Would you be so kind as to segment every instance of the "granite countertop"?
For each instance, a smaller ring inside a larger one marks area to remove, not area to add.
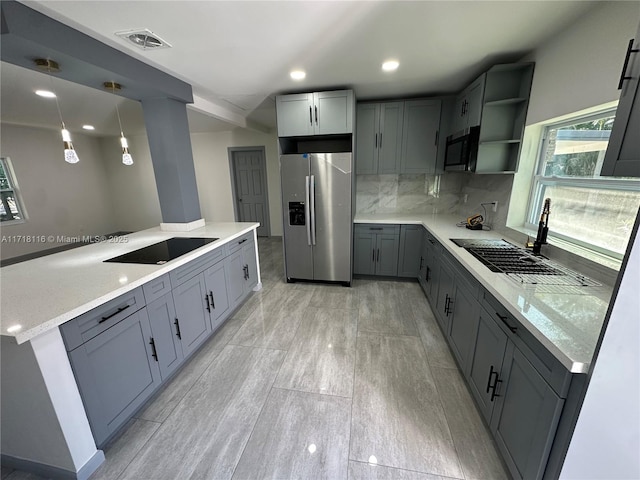
[[[21,344],[88,311],[144,284],[200,256],[209,252],[258,227],[258,223],[229,223],[207,223],[204,227],[186,232],[163,231],[157,227],[116,238],[4,267],[0,271],[1,280],[0,289],[0,331],[2,335],[15,337],[17,343]],[[115,263],[102,263],[108,259],[173,237],[215,237],[219,239],[162,265]]]
[[[550,290],[530,285],[523,286],[510,279],[504,274],[492,272],[478,260],[465,250],[451,242],[450,238],[502,239],[518,244],[501,233],[490,231],[473,231],[455,226],[461,219],[457,216],[438,214],[364,214],[356,216],[353,223],[403,224],[414,224],[423,225],[443,246],[454,258],[458,260],[483,287],[504,305],[506,309],[558,359],[572,373],[588,373],[608,307],[612,292],[609,286],[591,287],[583,287],[584,293],[577,294],[561,293],[544,293]]]

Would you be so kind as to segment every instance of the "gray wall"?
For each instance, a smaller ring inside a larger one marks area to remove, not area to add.
[[[2,236],[69,236],[98,235],[114,231],[116,224],[112,208],[110,187],[102,159],[99,140],[90,136],[74,133],[72,139],[81,161],[73,166],[63,160],[62,143],[59,131],[3,124],[0,133],[2,140],[0,155],[11,158],[28,218],[27,222],[14,225],[2,225]],[[61,242],[31,243],[23,242],[3,242],[1,248],[1,259],[9,258],[60,245]]]
[[[162,217],[150,153],[146,135],[140,136],[127,136],[134,163],[130,166],[123,165],[121,159],[120,138],[102,138],[100,142],[102,157],[111,194],[110,197],[116,226],[118,231],[137,231],[157,226],[161,223]]]

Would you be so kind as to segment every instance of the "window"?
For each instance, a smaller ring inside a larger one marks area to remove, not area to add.
[[[545,128],[529,209],[528,227],[536,230],[545,197],[551,199],[551,212],[549,222],[549,234],[605,254],[622,259],[640,204],[640,180],[633,178],[611,177],[601,177],[600,172],[615,116],[615,110],[609,110],[596,115],[574,119],[560,123],[549,125]]]
[[[16,185],[9,162],[9,158],[0,158],[0,221],[3,223],[13,222],[18,223],[25,220],[24,212],[19,199]]]

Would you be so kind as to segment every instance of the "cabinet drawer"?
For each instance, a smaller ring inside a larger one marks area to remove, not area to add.
[[[508,335],[510,339],[545,380],[561,398],[566,398],[570,384],[572,375],[557,358],[550,353],[533,335],[523,327],[521,323],[512,316],[501,303],[490,294],[484,290],[482,304],[498,324]]]
[[[216,249],[193,260],[188,263],[169,272],[170,280],[173,289],[208,268],[218,261],[222,260],[226,255],[226,245],[222,245]]]
[[[400,231],[400,225],[371,224],[355,224],[355,234],[362,233],[390,234],[399,235]]]
[[[71,351],[116,324],[141,308],[145,305],[144,297],[142,287],[139,287],[96,308],[74,319],[67,322],[60,326],[61,333],[63,337],[67,351]]]
[[[228,248],[229,254],[234,253],[245,246],[245,244],[253,239],[253,231],[251,231],[236,239],[235,239],[228,243]]]
[[[147,305],[171,291],[171,286],[170,281],[169,274],[165,274],[158,278],[151,281],[147,283],[142,286],[146,303]]]

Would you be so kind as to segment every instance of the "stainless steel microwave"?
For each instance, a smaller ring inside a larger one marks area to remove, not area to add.
[[[476,126],[461,131],[447,137],[445,155],[444,169],[451,171],[474,171],[476,163],[478,148],[480,127]]]

